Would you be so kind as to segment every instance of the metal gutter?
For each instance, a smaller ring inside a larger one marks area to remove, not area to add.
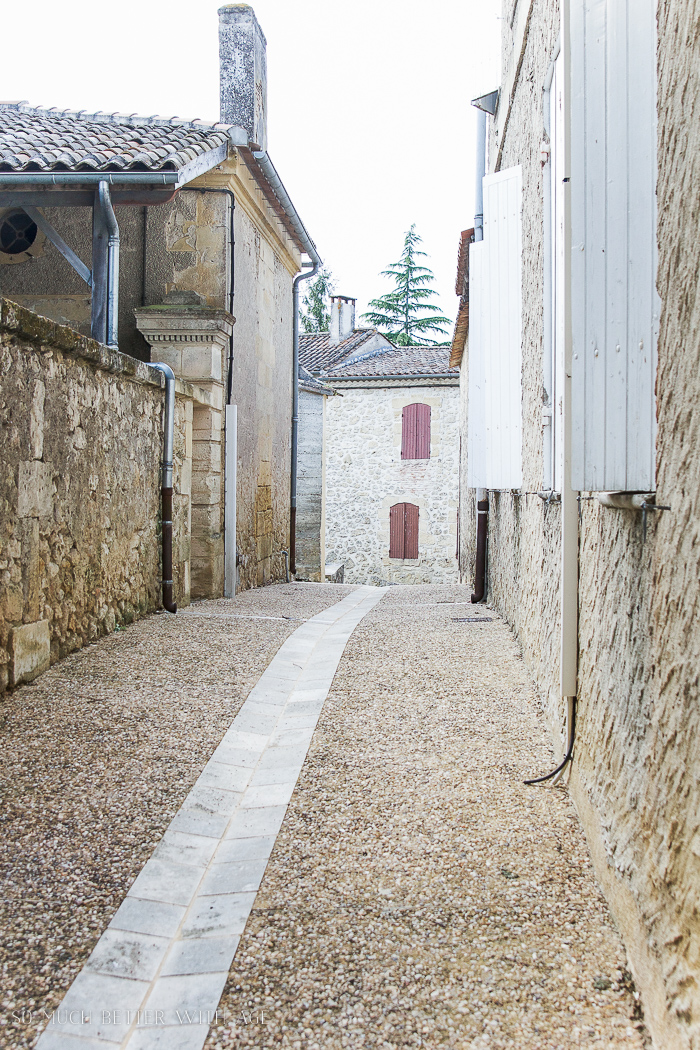
[[[247,146],[237,145],[247,167],[298,249],[308,255],[311,262],[310,268],[295,277],[293,284],[293,392],[291,438],[290,520],[289,568],[292,574],[296,572],[296,532],[299,384],[299,283],[314,277],[323,264],[315,245],[308,233],[267,153],[263,151],[253,151]]]
[[[429,374],[421,373],[385,374],[379,376],[369,375],[345,376],[347,377],[333,376],[326,373],[322,374],[324,382],[356,382],[392,380],[413,379],[452,379],[459,385],[459,375],[454,372],[449,372],[445,373],[433,373]]]
[[[267,181],[282,206],[303,249],[317,268],[321,266],[322,262],[313,241],[308,233],[267,153],[262,151],[251,154],[264,174]],[[312,275],[307,274],[303,279]]]
[[[40,187],[55,186],[88,185],[95,186],[102,182],[106,182],[111,186],[130,186],[136,184],[159,186],[176,186],[179,182],[182,172],[105,172],[26,172],[0,173],[0,189],[7,189],[14,186],[33,186]]]

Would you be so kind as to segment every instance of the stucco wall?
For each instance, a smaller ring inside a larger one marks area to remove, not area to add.
[[[404,584],[450,582],[457,580],[456,538],[459,442],[459,391],[457,385],[398,386],[366,389],[337,384],[341,397],[329,398],[326,410],[326,561],[345,563],[345,583],[399,583]],[[419,559],[412,560],[389,559],[389,507],[403,501],[419,506]],[[431,405],[431,459],[401,461],[402,409],[415,402]]]
[[[120,355],[5,300],[0,300],[0,401],[2,405],[2,456],[0,460],[0,689],[29,678],[65,654],[160,605],[160,463],[162,459],[162,414],[164,399],[159,376],[147,366]],[[189,601],[189,539],[192,430],[192,398],[182,386],[176,398],[174,528],[175,599],[183,605]]]
[[[673,510],[649,516],[645,538],[640,514],[603,508],[589,493],[583,493],[580,527],[579,662],[577,745],[569,787],[587,833],[597,873],[625,940],[650,1031],[658,1050],[700,1046],[700,799],[698,789],[698,672],[700,633],[697,625],[699,448],[697,410],[700,367],[700,305],[696,293],[700,265],[696,219],[700,206],[697,123],[688,118],[700,98],[700,4],[677,2],[659,4],[659,269],[657,285],[663,301],[657,383],[657,502]],[[543,298],[543,186],[538,144],[543,137],[542,87],[558,31],[557,4],[534,0],[524,50],[510,44],[508,28],[504,29],[504,84],[509,84],[518,54],[523,58],[504,135],[500,119],[490,144],[491,163],[523,168],[523,493],[543,488],[541,423]],[[491,492],[488,598],[512,623],[542,697],[560,755],[563,708],[558,693],[560,510],[533,495]],[[470,565],[469,536],[462,567]]]
[[[298,462],[296,533],[296,579],[324,583],[325,555],[324,456],[324,410],[325,395],[301,389],[299,396]]]

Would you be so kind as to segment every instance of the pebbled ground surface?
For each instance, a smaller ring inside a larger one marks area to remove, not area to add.
[[[553,758],[538,707],[509,628],[487,608],[470,606],[467,587],[393,587],[354,632],[346,649],[235,960],[206,1050],[236,1047],[284,1047],[325,1050],[347,1047],[554,1050],[576,1047],[639,1048],[649,1045],[621,944],[596,883],[583,833],[564,788],[525,788],[523,779],[552,769]]]
[[[293,584],[248,591],[229,601],[198,602],[174,616],[164,614],[148,617],[59,662],[37,680],[0,699],[0,838],[0,1047],[15,1050],[30,1047],[73,980],[252,688],[283,641],[307,618],[336,603],[353,589],[349,586]]]

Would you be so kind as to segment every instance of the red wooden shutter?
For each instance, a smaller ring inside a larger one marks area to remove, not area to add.
[[[390,558],[407,559],[418,559],[418,542],[419,510],[417,506],[406,503],[401,503],[390,508],[390,549],[389,554]]]
[[[430,459],[430,439],[431,409],[429,405],[417,403],[404,407],[402,417],[402,459]]]
[[[411,410],[414,406],[404,406],[402,414],[402,447],[401,456],[402,460],[415,458],[413,457],[415,425],[414,416]]]
[[[390,507],[390,548],[389,557],[404,559],[404,537],[405,533],[404,522],[404,512],[405,504],[401,503]]]
[[[416,413],[416,459],[430,459],[431,419],[431,406],[423,404],[415,404]]]
[[[418,533],[419,511],[419,507],[407,503],[405,506],[404,551],[404,558],[409,559],[418,559]]]

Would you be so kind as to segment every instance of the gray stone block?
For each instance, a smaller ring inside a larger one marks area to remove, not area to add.
[[[11,659],[10,678],[11,684],[15,685],[33,680],[50,666],[50,626],[48,620],[41,620],[34,623],[25,624],[12,629],[10,640]]]

